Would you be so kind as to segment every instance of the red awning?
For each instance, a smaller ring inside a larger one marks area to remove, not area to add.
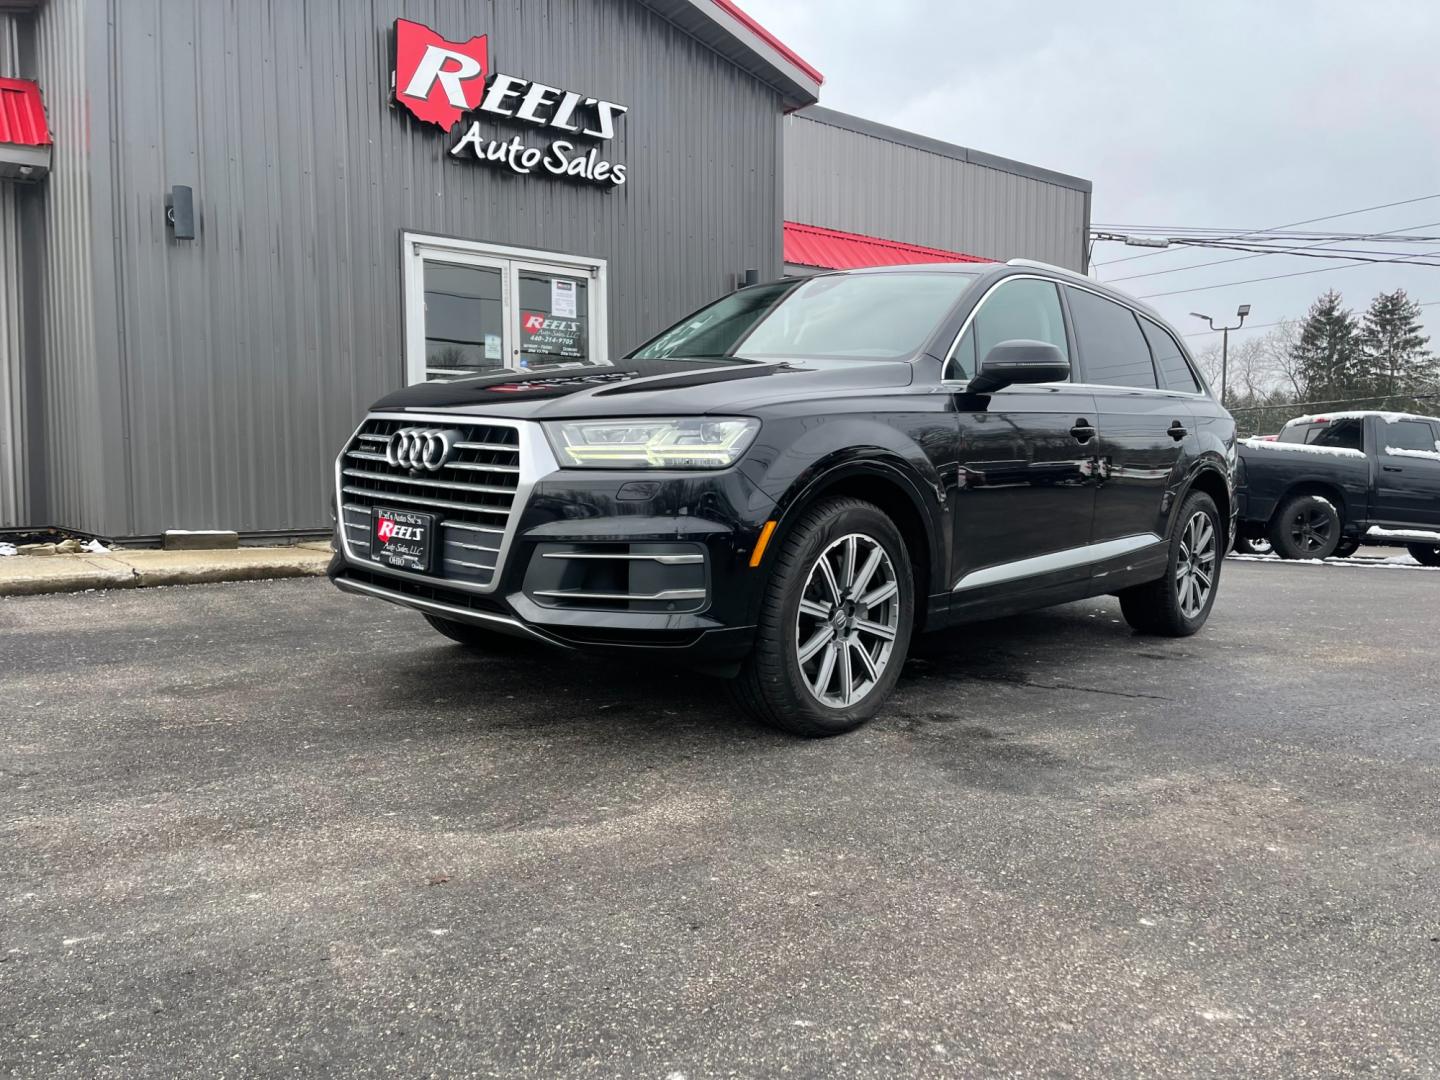
[[[967,254],[787,221],[783,224],[784,263],[838,270],[880,266],[945,262],[966,263],[985,263],[993,260]]]
[[[38,85],[33,81],[4,78],[0,80],[0,143],[36,147],[52,145]]]

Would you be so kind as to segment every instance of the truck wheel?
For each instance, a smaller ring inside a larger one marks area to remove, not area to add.
[[[481,627],[425,613],[421,613],[428,624],[442,635],[476,653],[507,653],[528,648],[530,643],[520,637],[488,630]]]
[[[1250,538],[1237,535],[1233,546],[1235,553],[1250,555],[1267,555],[1273,553],[1272,546],[1267,538]]]
[[[804,737],[824,737],[851,731],[875,715],[896,683],[908,651],[914,612],[914,581],[908,551],[895,523],[874,505],[852,498],[831,498],[806,511],[774,558],[761,606],[755,647],[732,686],[737,705],[764,723]]]
[[[1348,558],[1354,555],[1359,549],[1361,545],[1359,539],[1354,537],[1343,538],[1337,546],[1334,553],[1334,557],[1341,558]]]
[[[1334,553],[1341,539],[1342,522],[1340,514],[1335,505],[1327,499],[1314,495],[1299,495],[1287,501],[1277,514],[1271,527],[1270,536],[1274,549],[1283,559],[1326,559]]]
[[[1222,523],[1213,498],[1202,492],[1193,492],[1186,499],[1177,518],[1177,529],[1171,540],[1165,575],[1157,580],[1121,591],[1118,595],[1124,617],[1132,628],[1142,633],[1179,637],[1193,635],[1203,626],[1214,604],[1222,565]]]
[[[1440,546],[1413,543],[1406,545],[1407,549],[1412,557],[1422,565],[1432,567],[1440,567]]]

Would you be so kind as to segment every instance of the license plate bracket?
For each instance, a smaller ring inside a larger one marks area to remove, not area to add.
[[[435,515],[377,506],[372,510],[372,560],[392,568],[420,573],[430,573],[432,562],[435,527]]]

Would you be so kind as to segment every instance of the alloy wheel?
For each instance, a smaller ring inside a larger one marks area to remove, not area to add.
[[[1218,548],[1215,528],[1209,514],[1197,511],[1190,518],[1182,531],[1180,549],[1175,575],[1179,606],[1186,619],[1193,619],[1203,611],[1214,585]]]
[[[1289,525],[1290,536],[1300,550],[1310,553],[1326,549],[1335,525],[1333,517],[1321,507],[1312,506],[1303,509],[1292,518]]]
[[[820,703],[831,708],[847,708],[863,698],[881,679],[890,661],[900,618],[900,589],[893,562],[882,546],[870,536],[854,532],[830,543],[817,557],[808,574],[798,609],[795,640],[796,657],[808,692]]]

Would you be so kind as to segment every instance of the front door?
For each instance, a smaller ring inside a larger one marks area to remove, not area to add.
[[[1093,397],[1087,389],[1065,383],[1009,386],[989,396],[971,394],[958,387],[954,397],[958,420],[958,489],[954,504],[953,589],[957,602],[983,601],[1001,592],[1020,592],[1083,581],[1090,573],[1088,549],[1093,525],[1095,448],[1098,442]],[[1003,280],[983,299],[958,342],[945,377],[952,382],[973,376],[977,362],[998,342],[1017,339],[1046,341],[1069,356],[1069,345],[1056,285],[1047,279],[1014,277]]]
[[[608,363],[605,329],[605,265],[603,261],[425,236],[405,236],[406,377],[410,383],[469,375],[503,369],[530,371]]]
[[[1388,420],[1377,416],[1374,421],[1377,471],[1374,518],[1387,523],[1433,529],[1440,528],[1440,440],[1440,426],[1419,418]]]

